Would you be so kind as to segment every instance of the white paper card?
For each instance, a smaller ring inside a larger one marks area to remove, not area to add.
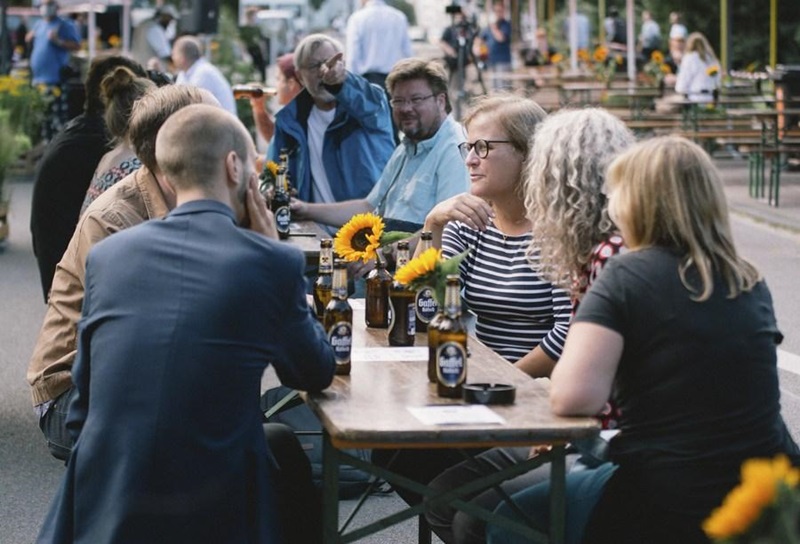
[[[373,347],[371,348],[353,348],[351,355],[352,362],[365,361],[428,361],[428,347]]]
[[[431,425],[460,425],[483,424],[503,424],[505,420],[486,406],[482,405],[443,405],[439,406],[408,407],[408,410],[420,421],[424,424]]]
[[[349,298],[348,301],[350,305],[353,310],[364,310],[365,308],[365,299],[361,298]]]

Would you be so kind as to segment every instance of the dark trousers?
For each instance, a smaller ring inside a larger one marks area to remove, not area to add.
[[[278,509],[278,516],[284,543],[289,544],[314,544],[322,541],[322,492],[313,485],[311,465],[294,432],[290,427],[279,423],[265,423],[263,426],[267,444],[273,459],[273,477],[276,493]]]
[[[293,430],[285,425],[277,423],[265,423],[263,427],[268,449],[271,455],[271,474],[276,492],[279,523],[285,544],[314,544],[322,541],[322,507],[321,492],[313,485],[311,465]],[[62,460],[68,460],[73,444],[72,439],[66,428],[67,413],[71,401],[78,391],[73,387],[55,399],[54,403],[40,420],[39,425],[47,440],[48,446],[53,456]],[[302,511],[302,521],[296,516]]]
[[[58,459],[65,461],[69,458],[73,444],[72,438],[66,428],[66,422],[69,406],[72,400],[77,394],[77,389],[71,387],[70,389],[58,396],[48,410],[39,420],[39,426],[47,441],[48,447],[52,455]]]

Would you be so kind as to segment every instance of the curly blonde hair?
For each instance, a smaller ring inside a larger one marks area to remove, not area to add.
[[[596,107],[577,110],[562,110],[551,115],[538,125],[532,139],[532,148],[523,172],[523,195],[528,217],[532,225],[532,243],[528,250],[529,258],[538,252],[540,273],[551,282],[571,292],[573,297],[579,296],[580,277],[588,267],[593,248],[616,230],[608,214],[606,197],[603,191],[606,168],[616,155],[634,143],[634,136],[622,121],[605,110]]]

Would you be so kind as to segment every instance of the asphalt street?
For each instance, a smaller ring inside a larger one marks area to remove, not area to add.
[[[63,465],[50,456],[36,422],[25,377],[28,361],[45,311],[28,228],[32,184],[29,179],[12,182],[11,235],[0,248],[0,544],[24,544],[33,542],[63,472]],[[741,251],[761,269],[772,291],[779,325],[785,337],[779,356],[783,414],[796,440],[800,439],[800,294],[797,288],[797,272],[800,267],[800,172],[784,173],[781,209],[776,209],[748,198],[746,188],[746,164],[742,161],[720,161],[733,213],[734,235]],[[409,542],[416,540],[416,523],[411,521],[382,534],[362,541],[378,543]],[[366,515],[389,514],[400,505],[396,496],[371,498]]]

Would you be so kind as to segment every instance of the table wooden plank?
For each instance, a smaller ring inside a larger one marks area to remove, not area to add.
[[[475,339],[470,337],[467,383],[511,383],[517,388],[515,404],[506,406],[493,405],[489,407],[506,421],[502,425],[455,425],[445,426],[423,425],[407,408],[446,404],[463,404],[462,400],[441,398],[436,393],[435,385],[427,381],[427,361],[353,361],[350,376],[337,376],[331,386],[323,392],[306,396],[306,402],[319,417],[337,448],[457,447],[559,443],[596,435],[600,430],[595,418],[564,418],[555,416],[550,412],[548,389],[540,380],[534,380]],[[363,324],[363,311],[355,310],[354,315],[354,330],[353,349],[388,346],[387,331],[383,329],[367,329]],[[416,346],[427,347],[426,334],[417,333]]]
[[[320,244],[320,240],[324,238],[333,238],[321,226],[312,221],[293,221],[290,225],[290,235],[288,239],[281,242],[286,243],[301,250],[305,254],[307,259],[315,259],[319,257]]]

